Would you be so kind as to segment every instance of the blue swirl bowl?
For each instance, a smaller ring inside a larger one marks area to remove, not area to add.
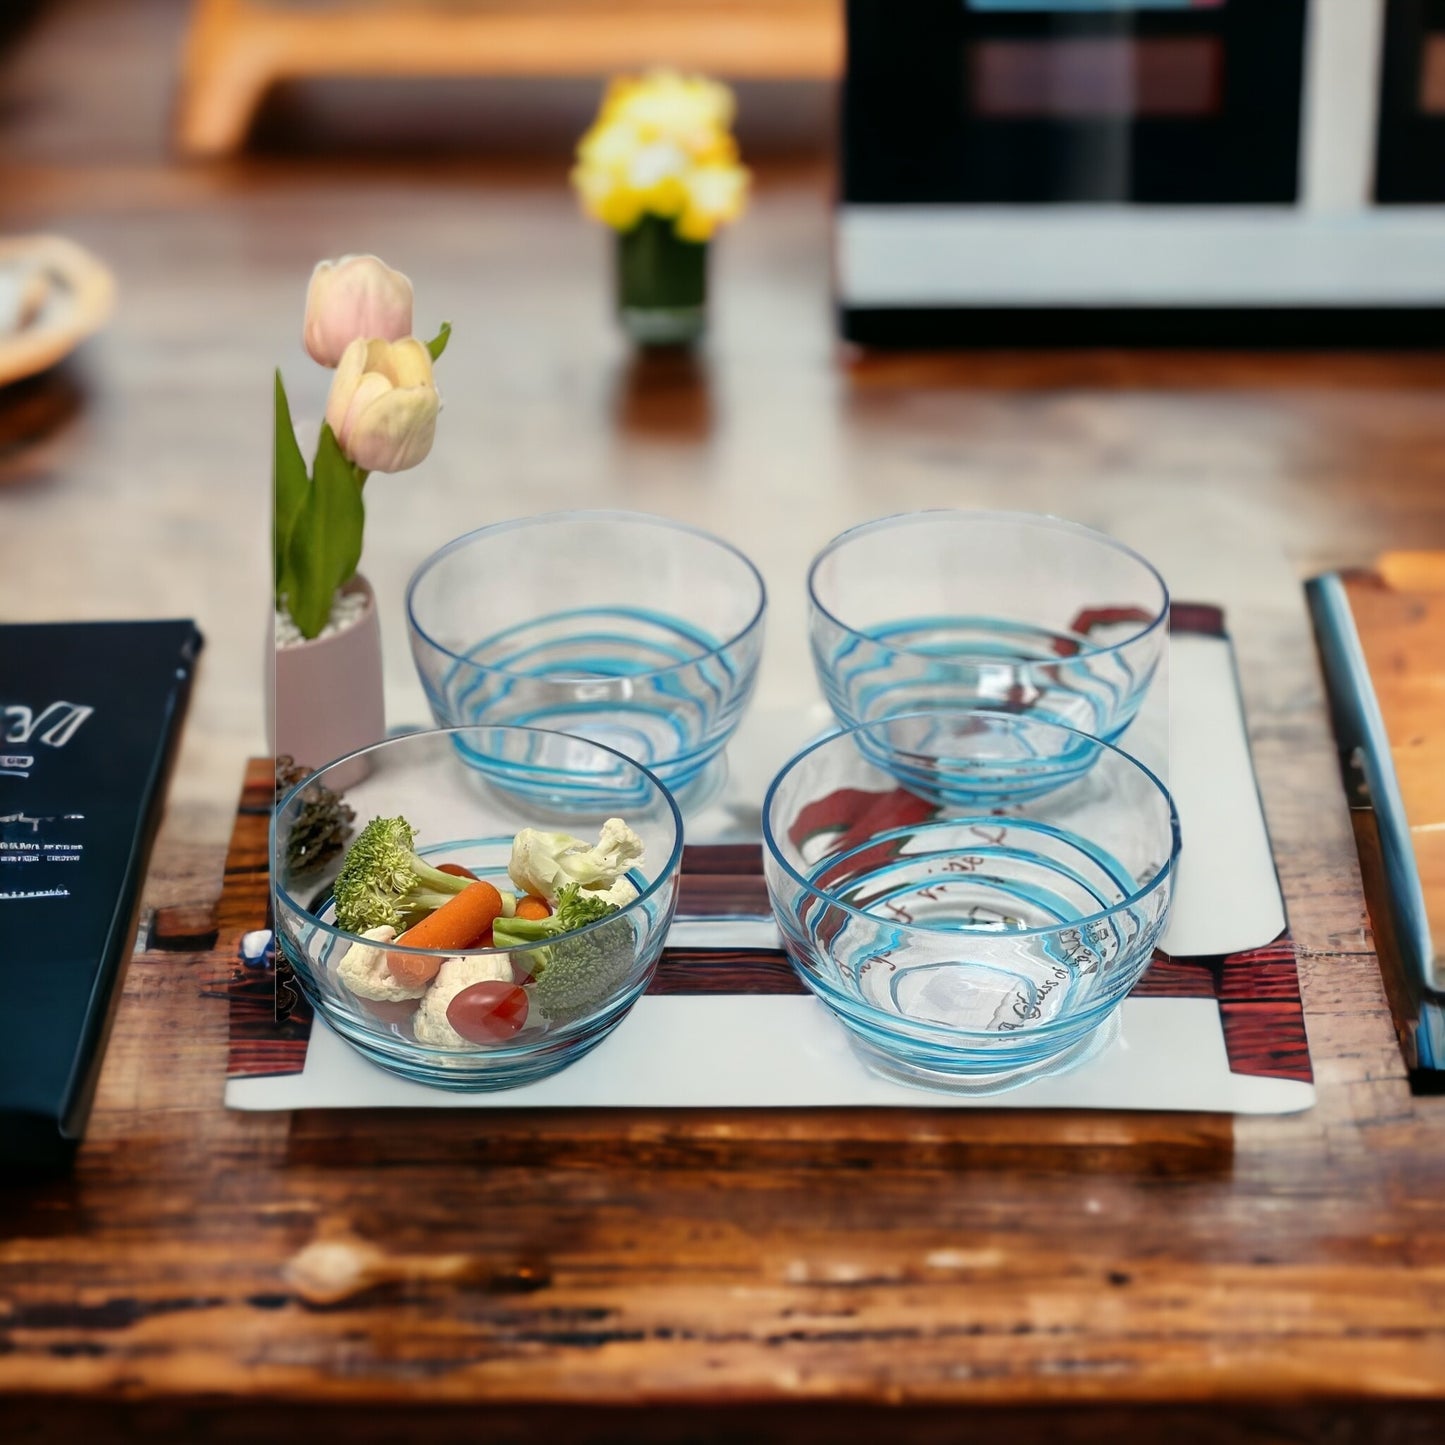
[[[732,546],[704,532],[659,517],[619,512],[579,511],[543,515],[489,526],[457,538],[421,563],[407,588],[407,617],[414,661],[435,720],[444,727],[506,724],[554,730],[602,744],[642,764],[684,803],[712,790],[723,767],[723,754],[753,692],[762,647],[766,594],[758,569]],[[579,809],[593,806],[599,795],[589,771],[579,763],[567,793]],[[525,796],[529,779],[516,771],[500,776],[491,759],[463,752],[469,763]],[[555,804],[558,780],[549,777],[544,787]]]
[[[816,672],[831,708],[844,728],[920,709],[984,708],[1060,723],[1092,738],[1115,741],[1129,725],[1143,701],[1167,641],[1169,593],[1154,566],[1110,537],[1056,517],[1001,512],[936,510],[885,518],[853,529],[834,539],[812,562],[808,580],[810,644]],[[999,795],[1000,780],[1024,794],[1064,785],[1091,764],[1097,754],[1083,744],[1001,778],[976,774],[984,789],[974,800]],[[890,758],[880,751],[873,760],[888,768]],[[872,746],[871,735],[860,734],[860,746]]]
[[[333,1030],[371,1061],[411,1081],[467,1092],[507,1089],[540,1080],[582,1057],[612,1032],[646,990],[658,963],[676,906],[683,835],[682,820],[667,790],[638,765],[599,746],[551,732],[492,726],[458,733],[439,730],[402,735],[339,759],[299,783],[275,808],[270,835],[272,901],[276,938],[308,1002]],[[556,828],[560,812],[566,829],[593,839],[605,818],[620,815],[644,842],[644,856],[627,876],[639,894],[629,905],[593,924],[528,948],[427,949],[369,940],[337,925],[331,881],[308,870],[292,845],[293,832],[305,826],[308,791],[317,782],[344,793],[360,827],[374,817],[404,817],[416,832],[415,850],[432,865],[457,864],[505,888],[513,837],[522,827]],[[470,981],[504,974],[529,1000],[521,1029],[482,1041],[462,1039],[450,1025],[450,1000]],[[539,956],[562,945],[584,949],[589,969],[576,990],[559,1003],[536,986]],[[543,775],[564,787],[569,764],[591,762],[593,776],[617,781],[615,795],[582,820],[570,795],[555,791],[549,808]],[[501,764],[541,769],[525,803],[458,759],[458,742],[464,756],[486,756]],[[410,989],[366,987],[363,975],[398,956],[412,977],[433,976],[433,982]]]
[[[797,975],[843,1024],[870,1068],[905,1083],[964,1092],[997,1092],[1088,1058],[1109,1041],[1121,1002],[1146,971],[1168,916],[1180,844],[1177,816],[1169,793],[1152,773],[1115,747],[1055,723],[968,708],[907,714],[831,735],[795,757],[772,782],[763,809],[766,883],[786,950]],[[905,761],[910,776],[1000,768],[1077,751],[1087,754],[1088,768],[1046,795],[995,808],[900,784],[894,772],[871,761],[878,754]]]

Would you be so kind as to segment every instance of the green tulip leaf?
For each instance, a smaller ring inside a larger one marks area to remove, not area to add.
[[[275,589],[278,602],[289,590],[288,574],[290,543],[296,522],[307,499],[310,484],[304,460],[298,444],[281,374],[278,368],[275,378],[275,400],[273,486],[273,518],[275,561]]]
[[[364,505],[356,468],[343,454],[328,424],[322,427],[309,495],[293,529],[289,551],[289,611],[305,638],[318,636],[327,623],[335,593],[355,575],[361,554],[365,520]]]
[[[444,322],[441,327],[436,337],[426,344],[429,353],[433,362],[439,359],[446,348],[452,332],[452,328],[450,322]]]
[[[355,576],[362,552],[365,520],[362,485],[366,475],[343,453],[329,424],[323,424],[315,466],[316,484],[320,485],[324,473],[328,484],[336,493],[337,515],[337,571],[334,588],[342,587]]]

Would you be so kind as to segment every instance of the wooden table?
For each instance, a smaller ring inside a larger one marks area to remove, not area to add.
[[[386,609],[391,715],[419,711],[398,615],[413,561],[450,535],[493,518],[582,502],[626,505],[695,519],[746,546],[773,589],[764,693],[783,704],[806,688],[799,559],[843,524],[885,511],[951,503],[1055,510],[1113,529],[1157,558],[1180,593],[1228,607],[1261,779],[1300,961],[1320,1104],[1302,1117],[1247,1120],[1082,1115],[1048,1146],[1032,1142],[1027,1118],[666,1113],[476,1125],[465,1117],[377,1120],[373,1130],[222,1110],[225,1014],[188,954],[144,952],[130,970],[89,1139],[72,1179],[0,1192],[0,1436],[8,1440],[414,1440],[435,1427],[497,1439],[714,1440],[957,1439],[1440,1440],[1445,1420],[1445,1102],[1411,1097],[1386,1011],[1298,582],[1309,571],[1445,541],[1445,362],[1438,357],[1018,355],[849,359],[832,343],[827,295],[828,179],[817,167],[765,170],[753,216],[718,253],[714,336],[695,365],[634,363],[607,318],[604,240],[577,223],[556,166],[325,167],[269,159],[217,171],[172,171],[122,128],[72,152],[16,102],[0,175],[8,224],[70,232],[115,266],[121,299],[113,327],[52,378],[0,399],[0,616],[195,614],[210,642],[148,890],[153,905],[214,899],[244,757],[263,748],[258,675],[264,653],[269,366],[284,364],[298,414],[317,414],[324,385],[296,344],[305,274],[316,256],[373,248],[415,275],[421,326],[450,317],[457,335],[438,373],[447,399],[436,451],[421,471],[372,484],[367,568]],[[0,102],[62,81],[41,62],[94,8],[78,7],[38,31],[24,71],[0,64]],[[332,1305],[317,1303],[315,1243],[336,1241],[379,1282]]]

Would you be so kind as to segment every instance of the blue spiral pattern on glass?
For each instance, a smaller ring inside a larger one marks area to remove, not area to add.
[[[1138,882],[1120,861],[1085,837],[1046,822],[985,814],[879,832],[848,850],[828,855],[807,878],[815,892],[774,884],[776,912],[786,949],[811,986],[865,1041],[891,1057],[902,1052],[915,1067],[951,1074],[1029,1067],[1080,1042],[1115,1008],[1149,962],[1167,916],[1167,887],[1130,902]]]
[[[674,792],[683,788],[722,752],[740,720],[755,683],[761,639],[756,628],[726,648],[710,633],[679,618],[653,610],[625,607],[589,607],[557,611],[486,637],[469,647],[462,658],[440,658],[420,669],[430,705],[436,720],[447,725],[516,724],[563,732],[610,746],[648,767]],[[504,781],[511,790],[527,790],[526,768],[513,765]],[[584,773],[569,784],[580,806],[594,790]],[[537,782],[554,796],[561,780],[554,774]],[[493,772],[491,760],[468,755],[469,764]],[[614,781],[609,780],[605,796],[621,804]]]
[[[1107,637],[1078,635],[994,617],[939,616],[902,619],[861,631],[846,630],[815,609],[810,635],[815,667],[829,705],[845,727],[907,712],[977,707],[1061,723],[1108,742],[1118,737],[1135,717],[1157,666],[1157,649],[1109,645]],[[864,733],[858,742],[871,759],[910,787],[944,801],[960,803],[1005,798],[1015,801],[1039,795],[1083,775],[1097,755],[1086,743],[1035,759],[1022,759],[991,768],[937,765],[915,770]]]
[[[969,707],[898,714],[822,739],[793,758],[772,783],[763,809],[764,863],[770,898],[788,955],[800,977],[854,1035],[872,1063],[891,1077],[966,1089],[999,1076],[1010,1080],[1099,1046],[1101,1027],[1146,969],[1167,919],[1179,849],[1178,820],[1165,786],[1139,763],[1105,742],[1035,717]],[[1030,770],[1047,770],[1060,758],[1081,769],[1070,786],[1024,786]],[[997,796],[962,798],[971,789]]]

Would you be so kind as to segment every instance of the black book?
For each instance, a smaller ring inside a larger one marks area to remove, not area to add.
[[[56,1167],[68,1163],[84,1130],[114,1003],[133,942],[148,851],[159,821],[166,777],[181,725],[201,636],[190,621],[152,621],[0,625],[0,957],[6,988],[0,1015],[0,1177],[26,1167]]]

